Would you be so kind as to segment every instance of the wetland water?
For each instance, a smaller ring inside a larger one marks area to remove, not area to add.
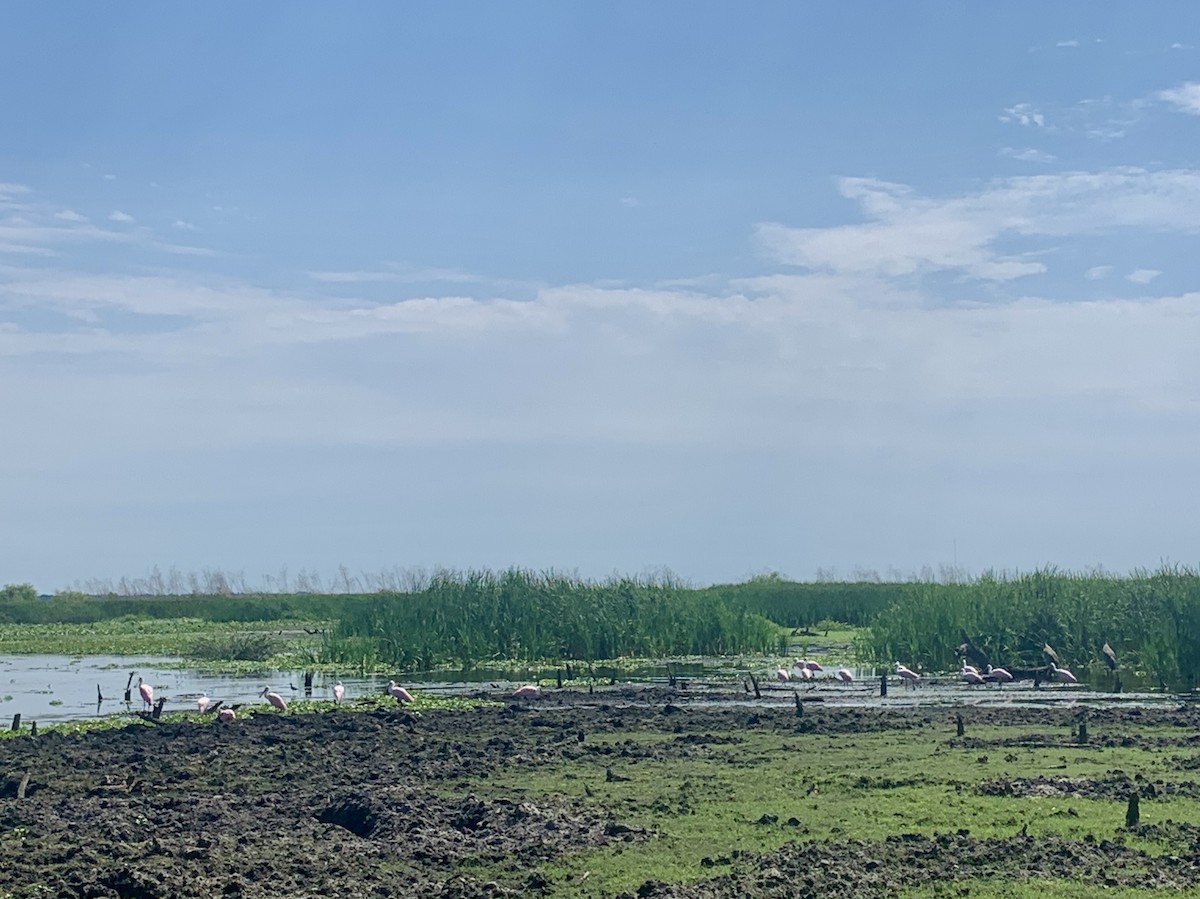
[[[142,707],[134,690],[132,703],[126,704],[122,698],[130,672],[154,686],[156,697],[166,697],[165,712],[192,710],[200,693],[228,704],[262,702],[258,694],[267,685],[290,701],[332,700],[332,685],[340,680],[346,688],[347,699],[384,692],[389,675],[315,674],[311,697],[304,696],[304,671],[268,669],[248,675],[183,667],[178,659],[111,656],[0,655],[0,727],[18,712],[24,721],[46,725],[134,712]],[[1104,689],[1104,685],[1045,685],[1036,689],[1028,682],[1005,685],[968,686],[954,676],[926,677],[917,689],[908,689],[895,678],[890,678],[888,698],[879,697],[879,672],[871,668],[856,668],[854,684],[837,683],[828,672],[815,682],[778,683],[769,671],[757,670],[762,700],[756,700],[748,691],[746,668],[727,660],[673,664],[671,669],[696,700],[725,704],[741,702],[791,704],[795,697],[832,706],[880,707],[958,705],[1011,706],[1039,706],[1071,704],[1094,706],[1178,703],[1180,694],[1131,690],[1119,693]],[[518,672],[483,669],[416,673],[395,677],[398,682],[424,693],[443,696],[482,694],[500,699],[517,684],[538,680],[552,687],[557,671],[547,667]],[[665,665],[620,671],[596,667],[594,682],[665,685],[669,677]],[[588,680],[567,681],[568,689],[587,689]],[[742,701],[729,687],[743,682]],[[97,686],[105,700],[97,703]]]

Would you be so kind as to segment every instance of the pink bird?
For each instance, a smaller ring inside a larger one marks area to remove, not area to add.
[[[413,695],[403,687],[397,685],[394,680],[389,682],[387,692],[400,703],[410,703],[414,701]]]
[[[790,672],[785,668],[781,667],[777,669],[776,674],[777,679],[781,682],[788,682],[791,678]]]
[[[541,689],[539,685],[529,684],[531,685],[524,685],[518,688],[511,694],[512,698],[519,699],[531,699],[540,697],[541,693]]]
[[[806,667],[801,667],[799,670],[799,675],[802,680],[811,681],[814,677],[813,671]]]
[[[896,674],[904,680],[913,683],[919,681],[921,676],[919,674],[898,662],[895,662]]]
[[[335,704],[340,704],[345,694],[345,688],[339,680],[334,686],[332,692],[333,692]]]
[[[202,714],[208,710],[211,707],[212,703],[211,699],[204,692],[196,699],[198,711]]]
[[[152,686],[143,682],[143,679],[139,676],[137,690],[145,705],[149,707],[153,705],[154,692]]]
[[[236,717],[233,709],[225,708],[219,711],[217,715],[218,720],[223,723],[228,723],[234,721]]]
[[[822,666],[818,662],[811,660],[805,660],[804,664],[807,669],[814,672],[820,672],[824,670]]]
[[[854,679],[852,672],[845,668],[841,668],[836,673],[837,678],[844,683],[852,683]]]
[[[995,680],[1000,683],[1006,683],[1012,681],[1014,678],[1010,672],[1003,668],[989,666],[987,672],[987,676]]]
[[[1053,670],[1053,677],[1068,683],[1078,683],[1077,678],[1067,668],[1059,668],[1051,662],[1051,666]]]
[[[964,663],[959,673],[964,675],[968,673],[978,675],[980,674],[979,670],[975,667],[971,665]]]
[[[966,683],[971,684],[981,684],[985,683],[985,679],[971,666],[964,666],[960,674]]]
[[[287,707],[287,703],[281,695],[275,692],[269,690],[269,687],[264,687],[260,695],[265,697],[271,706],[280,711],[285,711]]]

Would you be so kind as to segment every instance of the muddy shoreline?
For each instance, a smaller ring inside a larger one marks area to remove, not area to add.
[[[1071,746],[1082,711],[1076,707],[860,708],[807,705],[801,718],[786,705],[700,702],[670,688],[617,688],[555,692],[535,702],[415,715],[402,710],[246,715],[228,727],[206,720],[69,735],[50,732],[0,741],[0,889],[15,896],[116,897],[405,896],[460,897],[554,893],[541,866],[561,855],[600,846],[654,839],[656,835],[595,804],[473,793],[490,775],[549,764],[603,764],[614,743],[593,737],[625,731],[661,733],[664,739],[620,750],[666,759],[696,753],[719,759],[737,752],[732,735],[756,729],[790,736],[923,730],[968,747],[973,726],[1015,724],[1046,730],[1038,739]],[[937,878],[939,870],[964,865],[1034,877],[1064,872],[1102,885],[1132,884],[1147,860],[1117,841],[980,840],[961,834],[897,836],[893,842],[789,843],[774,853],[709,859],[704,879],[684,885],[647,881],[637,894],[661,897],[879,895]],[[1152,746],[1200,747],[1200,708],[1182,704],[1171,708],[1105,708],[1086,711],[1094,740],[1146,741]],[[1037,795],[1078,786],[1035,777],[988,785],[995,795]],[[1200,884],[1200,868],[1182,860],[1154,873],[1155,886]],[[1115,782],[1094,787],[1119,798],[1130,786]],[[954,715],[967,719],[967,734],[956,738]],[[1200,795],[1195,777],[1188,777],[1182,795]],[[1190,831],[1173,839],[1200,848]]]

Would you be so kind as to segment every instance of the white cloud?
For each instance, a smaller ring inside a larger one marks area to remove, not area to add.
[[[1085,270],[1084,277],[1089,280],[1102,280],[1110,276],[1113,270],[1113,266],[1109,265],[1098,265]]]
[[[57,212],[54,217],[60,220],[79,223],[85,223],[88,221],[87,217],[70,209]]]
[[[1006,147],[999,150],[999,155],[1004,156],[1022,161],[1046,164],[1055,161],[1056,157],[1046,152],[1032,148],[1017,149],[1010,147]]]
[[[1126,280],[1139,284],[1148,284],[1162,274],[1161,271],[1153,269],[1138,269],[1126,275]]]
[[[642,205],[640,200],[633,196],[625,196],[620,199],[620,204],[628,208],[635,208]]]
[[[173,223],[172,227],[179,230],[195,230],[195,225],[182,219],[178,219]]]
[[[1172,104],[1184,112],[1195,115],[1200,115],[1200,82],[1187,82],[1177,87],[1160,91],[1154,96],[1158,99]]]
[[[119,223],[131,223],[136,220],[130,215],[120,210],[114,210],[109,214],[108,219],[111,221]]]
[[[977,192],[944,198],[922,197],[907,186],[862,178],[844,178],[838,183],[842,195],[857,202],[868,219],[867,223],[826,228],[797,228],[775,223],[760,224],[757,237],[769,257],[785,264],[820,270],[896,276],[939,270],[956,270],[978,279],[1001,281],[1045,271],[1045,265],[1024,255],[999,252],[996,247],[1002,238],[1026,239],[1099,233],[1123,227],[1192,233],[1200,229],[1195,210],[1200,204],[1200,171],[1186,170],[1149,171],[1133,168],[1008,178],[993,182]]]
[[[109,181],[115,181],[117,176],[114,174],[104,174],[102,179]]]
[[[1071,39],[1067,40],[1058,41],[1055,46],[1061,48],[1074,48],[1079,46],[1080,42],[1076,39]]]
[[[1045,127],[1045,116],[1030,103],[1019,103],[1005,109],[999,117],[999,121],[1007,123],[1014,123],[1027,126]]]

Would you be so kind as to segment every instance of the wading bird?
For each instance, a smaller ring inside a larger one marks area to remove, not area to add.
[[[914,684],[920,680],[920,675],[897,661],[895,664],[895,673],[905,681]]]
[[[1061,668],[1052,664],[1052,677],[1067,683],[1078,683],[1077,679],[1072,672],[1065,668]]]
[[[781,682],[789,682],[791,678],[790,672],[786,669],[781,667],[777,669],[776,674],[777,679]]]
[[[845,668],[841,668],[836,673],[837,678],[844,683],[852,683],[854,679],[852,672]]]
[[[345,694],[345,688],[339,680],[333,687],[333,692],[335,704],[340,704]]]
[[[1106,641],[1101,650],[1104,657],[1104,662],[1110,671],[1115,671],[1117,667],[1117,661],[1115,653],[1111,646]]]
[[[387,692],[400,703],[412,703],[414,699],[410,692],[398,685],[394,681],[389,681]]]
[[[152,686],[146,683],[139,676],[138,681],[137,690],[145,705],[149,707],[153,705],[154,692]]]
[[[979,674],[979,672],[970,666],[964,666],[960,672],[960,675],[967,684],[981,684],[985,683],[984,677]]]
[[[218,720],[223,723],[228,723],[234,721],[236,717],[235,712],[230,708],[226,708],[220,710],[217,716]]]
[[[539,697],[541,692],[540,685],[524,685],[518,688],[511,694],[512,698],[519,699],[530,699]]]
[[[209,697],[204,692],[196,699],[198,711],[202,714],[208,710],[212,703]]]
[[[260,695],[266,698],[270,705],[278,710],[283,711],[287,709],[287,703],[281,695],[275,692],[270,691],[269,687],[264,687]]]
[[[989,666],[986,673],[986,677],[1000,683],[1007,683],[1014,679],[1012,674],[1004,668],[998,667],[993,667]]]

